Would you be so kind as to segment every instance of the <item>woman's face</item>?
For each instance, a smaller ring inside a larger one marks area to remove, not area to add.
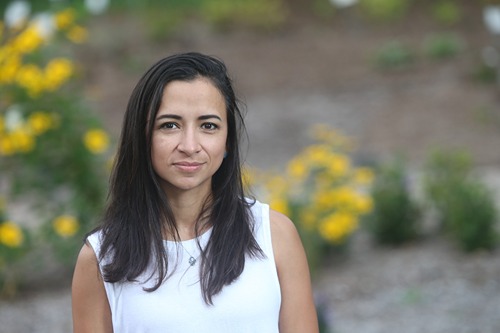
[[[211,179],[223,161],[226,148],[226,141],[228,132],[225,100],[219,91],[208,79],[199,78],[192,81],[173,81],[167,84],[164,90],[161,104],[155,119],[152,136],[152,151],[151,156],[153,168],[160,179],[162,187],[166,194],[196,190],[207,195],[211,189]]]

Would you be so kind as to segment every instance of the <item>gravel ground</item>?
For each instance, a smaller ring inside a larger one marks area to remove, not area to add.
[[[336,333],[360,332],[365,333],[422,333],[496,333],[500,332],[500,263],[498,252],[466,255],[459,252],[444,239],[430,239],[398,249],[387,249],[367,247],[354,251],[346,262],[326,268],[316,286],[330,307],[328,312]]]

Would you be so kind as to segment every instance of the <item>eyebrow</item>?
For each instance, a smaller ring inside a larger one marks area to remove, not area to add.
[[[156,119],[157,121],[165,118],[171,119],[182,120],[182,117],[178,115],[174,114],[165,114],[158,116]],[[217,115],[213,114],[209,114],[205,115],[202,115],[198,117],[198,120],[217,119],[220,121],[222,121],[221,117]]]

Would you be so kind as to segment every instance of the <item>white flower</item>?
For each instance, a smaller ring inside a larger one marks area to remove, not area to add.
[[[483,10],[483,19],[487,27],[491,33],[496,34],[500,34],[500,5],[488,5],[490,6],[486,6]]]
[[[331,4],[337,7],[342,8],[348,7],[353,5],[357,3],[359,1],[357,0],[330,0]]]
[[[21,108],[17,105],[12,105],[6,110],[5,115],[5,126],[8,131],[12,131],[20,127],[23,123],[23,119],[21,111]]]
[[[55,32],[56,28],[54,17],[52,14],[48,13],[41,13],[37,15],[33,18],[32,22],[35,26],[42,37],[46,39],[51,38],[54,32]]]
[[[30,15],[31,7],[29,3],[30,2],[18,0],[10,3],[7,7],[4,14],[4,19],[6,27],[16,27],[20,26],[26,22],[29,15]]]
[[[85,0],[85,6],[90,13],[95,14],[102,14],[107,8],[109,4],[109,0]]]

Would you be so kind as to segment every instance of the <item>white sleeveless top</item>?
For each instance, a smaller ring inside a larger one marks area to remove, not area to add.
[[[111,311],[114,333],[242,333],[279,333],[278,324],[281,301],[280,287],[272,247],[269,214],[269,206],[257,201],[251,209],[255,222],[254,236],[267,258],[246,258],[244,270],[238,279],[223,288],[221,292],[213,297],[213,306],[208,305],[203,301],[199,280],[199,261],[192,266],[188,263],[191,255],[197,259],[199,252],[195,239],[182,242],[182,246],[170,241],[164,241],[169,253],[169,277],[156,291],[146,292],[142,288],[154,285],[155,279],[146,280],[151,275],[146,272],[139,277],[137,282],[104,283]],[[87,238],[99,259],[101,232],[97,232]],[[203,248],[210,238],[211,229],[198,238]],[[100,263],[101,269],[106,260]]]

